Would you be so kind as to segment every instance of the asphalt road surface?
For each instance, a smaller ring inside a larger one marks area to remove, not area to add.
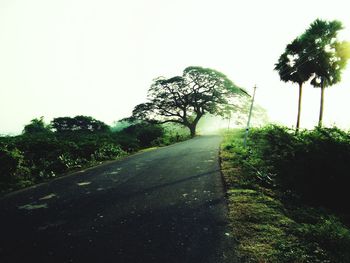
[[[100,262],[135,263],[160,262],[164,263],[209,262],[215,263],[226,262],[225,247],[230,238],[226,232],[226,207],[218,160],[219,145],[221,138],[217,136],[201,136],[194,139],[158,149],[133,155],[122,160],[108,163],[73,174],[26,190],[11,194],[0,199],[0,262],[34,262],[38,263],[65,262]]]

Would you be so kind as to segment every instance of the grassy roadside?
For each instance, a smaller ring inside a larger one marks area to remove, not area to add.
[[[286,198],[286,193],[271,185],[268,180],[261,180],[262,174],[260,160],[246,159],[251,148],[243,149],[242,144],[243,130],[235,130],[225,135],[221,148],[221,162],[222,170],[227,186],[227,192],[229,207],[230,231],[236,242],[235,253],[241,262],[342,262],[350,262],[350,229],[344,225],[341,220],[328,210],[314,207]]]

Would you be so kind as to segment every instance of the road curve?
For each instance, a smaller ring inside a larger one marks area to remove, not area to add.
[[[140,263],[155,262],[180,263],[225,262],[222,244],[229,238],[225,235],[226,221],[226,207],[219,166],[218,153],[221,136],[201,136],[190,140],[166,147],[133,155],[122,160],[109,163],[49,182],[30,189],[6,196],[0,200],[0,262],[99,262]]]

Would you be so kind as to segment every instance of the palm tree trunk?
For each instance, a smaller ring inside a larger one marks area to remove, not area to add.
[[[324,101],[324,91],[325,89],[323,79],[322,77],[321,82],[321,95],[320,106],[319,119],[318,126],[321,127],[322,127],[323,117]]]
[[[302,96],[302,83],[299,83],[299,92],[298,107],[297,121],[296,126],[296,133],[298,133],[300,125],[301,108]]]

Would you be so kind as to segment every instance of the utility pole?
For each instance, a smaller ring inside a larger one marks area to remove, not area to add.
[[[248,134],[249,132],[250,127],[250,123],[252,112],[254,101],[255,97],[256,89],[257,88],[255,84],[254,88],[252,100],[249,113],[248,120],[245,132],[244,143],[244,147],[246,147]]]

